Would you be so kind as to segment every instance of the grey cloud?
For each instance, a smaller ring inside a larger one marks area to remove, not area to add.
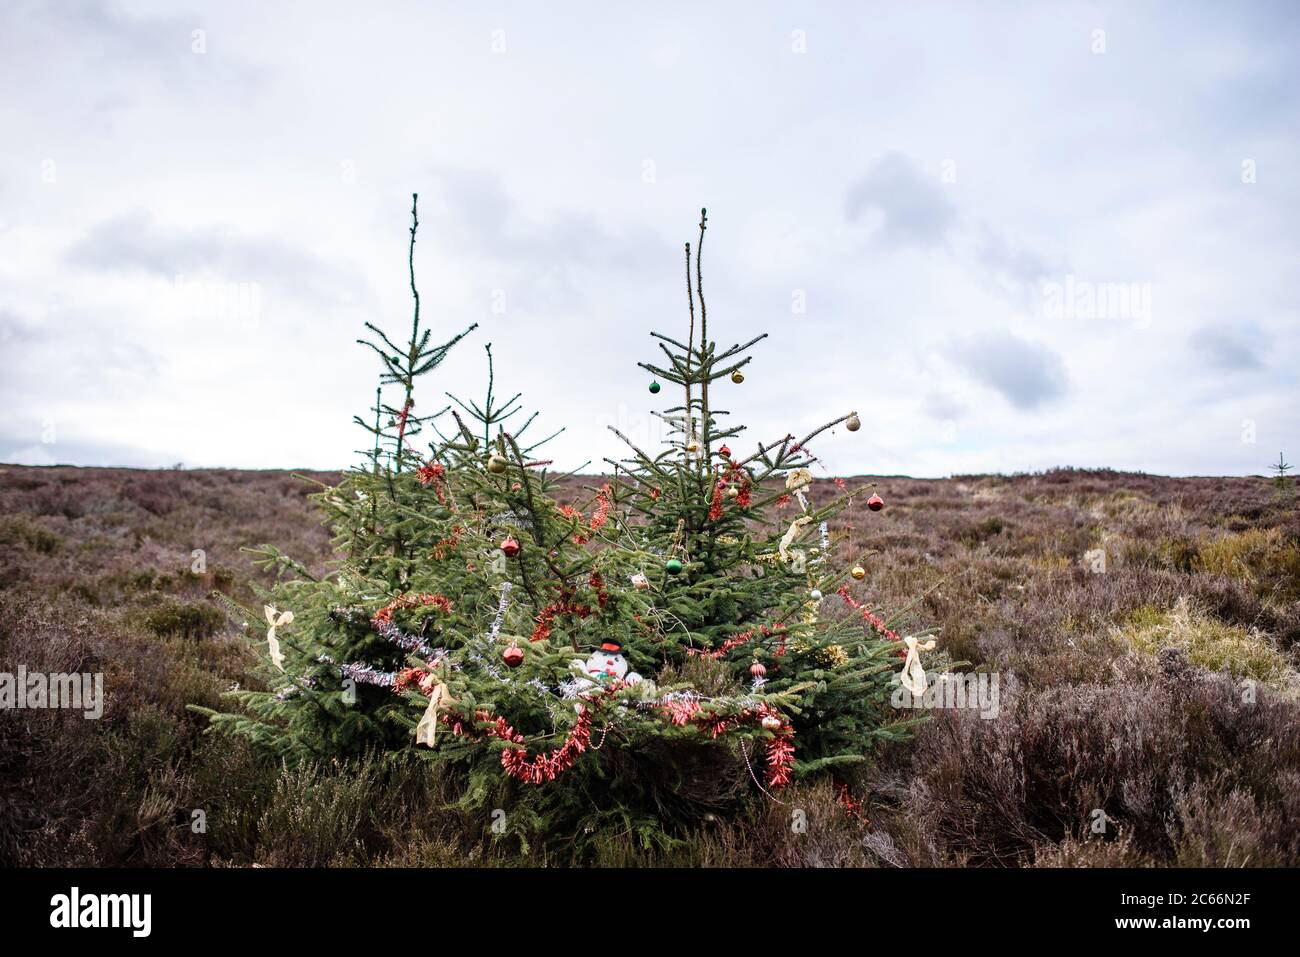
[[[72,265],[101,272],[140,271],[168,280],[200,273],[213,273],[228,282],[260,282],[291,289],[295,297],[306,296],[318,300],[357,300],[365,291],[364,281],[353,270],[341,268],[303,251],[300,247],[281,240],[242,235],[222,226],[185,230],[159,226],[147,211],[137,209],[101,222],[66,251],[65,260]]]
[[[903,245],[930,245],[942,242],[955,221],[955,210],[943,194],[937,177],[924,174],[912,161],[898,153],[890,153],[877,160],[866,174],[849,188],[844,201],[845,217],[851,221],[858,221],[867,210],[877,210],[884,218],[877,237],[883,241]]]
[[[1022,410],[1031,410],[1065,393],[1068,377],[1063,359],[1046,345],[1026,341],[1007,331],[996,331],[962,340],[947,348],[946,355],[976,380],[998,391],[1015,407]]]
[[[1036,251],[1014,243],[987,224],[978,225],[976,253],[981,264],[992,273],[1027,285],[1043,276],[1060,271],[1050,266]]]
[[[46,339],[48,332],[42,325],[26,318],[15,310],[7,308],[0,308],[0,344],[9,347],[31,344]]]
[[[526,220],[495,174],[459,169],[445,169],[438,172],[446,212],[438,218],[445,234],[458,237],[458,244],[469,252],[487,254],[497,259],[540,265],[550,271],[562,266],[600,266],[639,271],[648,263],[671,251],[674,245],[642,227],[631,227],[618,231],[609,228],[607,221],[589,213],[570,210],[550,210],[542,221]]]
[[[1237,331],[1213,326],[1204,326],[1193,334],[1190,341],[1194,350],[1213,367],[1225,371],[1239,371],[1260,369],[1265,366],[1257,351],[1257,346]]]
[[[73,43],[80,48],[80,59],[95,68],[96,75],[109,82],[102,68],[109,67],[124,76],[191,89],[217,78],[225,91],[245,95],[264,82],[268,75],[266,68],[243,60],[227,48],[220,57],[193,51],[193,31],[204,29],[204,17],[198,13],[159,15],[135,15],[120,4],[101,0],[68,0],[58,3],[25,3],[0,5],[0,76],[42,77],[54,66],[44,52]]]

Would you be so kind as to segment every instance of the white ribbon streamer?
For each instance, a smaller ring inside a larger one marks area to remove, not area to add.
[[[274,606],[264,605],[264,611],[268,624],[267,638],[269,654],[272,662],[277,669],[284,673],[283,663],[284,659],[276,634],[277,628],[293,623],[294,617],[293,611],[278,612]]]
[[[919,651],[929,651],[935,649],[935,640],[931,638],[924,642],[918,642],[917,638],[910,636],[903,639],[907,647],[907,656],[900,677],[901,684],[914,696],[923,696],[927,688],[927,677],[920,660]]]

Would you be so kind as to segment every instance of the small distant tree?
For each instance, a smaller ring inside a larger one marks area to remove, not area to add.
[[[1294,490],[1294,482],[1288,482],[1288,473],[1292,470],[1293,466],[1285,461],[1284,456],[1280,451],[1278,462],[1269,467],[1274,474],[1273,483],[1279,497],[1288,498]]]

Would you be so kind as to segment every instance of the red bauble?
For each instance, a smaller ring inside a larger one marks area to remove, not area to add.
[[[518,541],[511,536],[507,536],[500,544],[500,550],[508,557],[514,557],[520,552],[520,545]],[[877,508],[880,506],[871,506]]]
[[[502,654],[502,659],[505,664],[512,668],[518,667],[524,661],[524,651],[517,645],[512,643]]]
[[[760,661],[754,661],[750,668],[751,675],[755,677],[762,677],[766,675],[767,671],[766,667]]]
[[[730,458],[731,454],[731,451],[728,446],[724,444],[718,450],[718,454],[723,458]]]
[[[867,507],[873,511],[880,511],[884,506],[884,500],[877,494],[872,494],[867,502]]]

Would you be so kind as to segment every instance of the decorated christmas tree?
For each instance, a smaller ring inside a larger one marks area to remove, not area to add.
[[[365,465],[319,496],[337,536],[338,567],[319,581],[271,548],[261,556],[292,576],[267,597],[267,691],[238,691],[241,713],[212,715],[215,722],[292,756],[351,754],[374,746],[414,752],[436,765],[465,809],[502,813],[509,825],[493,830],[521,840],[573,843],[596,831],[629,835],[644,844],[669,842],[711,813],[739,813],[798,779],[829,775],[852,808],[851,781],[881,741],[900,738],[910,724],[889,707],[897,669],[913,692],[926,684],[916,637],[903,638],[849,590],[865,574],[830,523],[856,496],[877,512],[880,496],[837,480],[837,493],[820,505],[813,498],[814,443],[861,428],[856,412],[839,415],[800,438],[790,434],[746,448],[743,426],[725,425],[718,392],[739,387],[759,336],[723,350],[710,338],[702,275],[702,246],[708,222],[702,210],[697,246],[686,245],[687,336],[653,334],[663,359],[640,365],[654,377],[649,392],[673,397],[659,415],[668,435],[661,449],[640,449],[619,432],[630,453],[593,481],[555,475],[529,439],[517,396],[497,402],[489,347],[488,390],[483,403],[460,402],[422,418],[414,413],[413,382],[434,368],[460,336],[432,349],[417,310],[405,351],[374,326],[367,342],[385,362],[383,385],[400,387],[403,399],[394,407],[377,396]]]
[[[265,656],[260,675],[265,689],[237,689],[229,695],[243,707],[227,714],[204,709],[216,727],[242,734],[287,758],[351,756],[372,748],[400,748],[409,744],[409,734],[395,714],[403,709],[392,692],[392,674],[419,645],[395,643],[376,630],[355,600],[361,595],[385,595],[401,591],[423,570],[430,555],[443,554],[457,541],[460,527],[442,482],[443,467],[415,453],[414,445],[452,411],[449,405],[427,416],[415,412],[415,382],[437,369],[453,346],[476,328],[473,324],[444,343],[433,344],[432,331],[423,325],[415,273],[415,247],[418,228],[418,197],[413,196],[408,254],[413,311],[408,342],[400,347],[379,326],[366,322],[367,338],[358,341],[377,354],[382,366],[374,405],[368,417],[353,419],[369,436],[361,461],[336,487],[322,486],[315,496],[333,533],[338,562],[322,579],[270,544],[253,549],[259,563],[277,572],[281,583],[266,595],[261,614],[214,595],[247,632],[265,636]],[[385,389],[400,396],[396,404],[383,401]],[[465,446],[471,439],[457,435]]]

